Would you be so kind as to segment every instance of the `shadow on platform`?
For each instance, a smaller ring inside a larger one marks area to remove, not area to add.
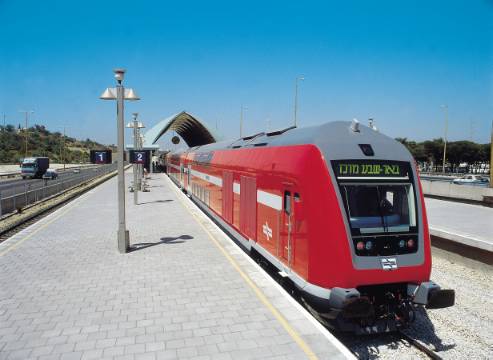
[[[131,245],[129,251],[131,252],[139,250],[162,244],[177,244],[186,242],[183,240],[188,240],[193,239],[193,237],[189,235],[180,235],[182,236],[174,237],[165,237],[161,238],[159,242],[151,243],[139,243]]]
[[[157,200],[145,202],[139,202],[138,205],[148,204],[157,203],[165,203],[175,201],[171,199],[167,199],[165,200]]]

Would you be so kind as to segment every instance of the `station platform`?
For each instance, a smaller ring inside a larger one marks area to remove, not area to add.
[[[318,359],[336,359],[353,358],[352,354],[283,290],[179,191],[164,174],[152,174],[149,193],[139,193],[139,205],[133,205],[133,195],[127,192],[127,227],[130,232],[131,251],[126,254],[118,254],[116,234],[117,224],[116,177],[97,187],[0,244],[0,359]],[[131,172],[127,177],[127,186],[132,178]]]
[[[484,206],[450,201],[431,198],[425,198],[427,212],[430,231],[431,235],[446,239],[466,245],[488,251],[493,253],[493,208]]]

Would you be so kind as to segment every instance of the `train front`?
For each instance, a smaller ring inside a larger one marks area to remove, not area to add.
[[[350,270],[347,274],[347,287],[335,287],[331,289],[329,303],[333,310],[331,316],[339,329],[361,333],[373,333],[393,331],[406,326],[415,319],[415,310],[419,305],[431,309],[443,308],[454,305],[454,290],[444,290],[430,280],[431,264],[431,247],[425,209],[417,172],[411,155],[401,144],[366,127],[357,131],[348,130],[349,143],[354,143],[349,155],[344,153],[344,147],[340,147],[335,157],[327,161],[343,217],[347,235],[346,239],[352,262]]]

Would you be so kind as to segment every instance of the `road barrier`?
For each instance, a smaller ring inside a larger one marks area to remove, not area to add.
[[[425,195],[432,196],[461,200],[489,203],[489,198],[493,198],[493,188],[481,186],[465,185],[459,185],[451,182],[439,181],[433,181],[421,179],[422,188]]]

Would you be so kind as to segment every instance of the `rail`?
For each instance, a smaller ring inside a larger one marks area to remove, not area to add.
[[[60,193],[68,189],[109,173],[116,170],[116,163],[96,167],[91,169],[86,168],[79,173],[75,173],[58,180],[40,180],[36,183],[42,182],[42,186],[38,186],[33,189],[33,184],[27,182],[14,186],[14,191],[11,189],[2,191],[5,193],[12,192],[5,197],[0,190],[0,218],[4,215],[12,213],[16,211],[20,211],[27,206]]]

